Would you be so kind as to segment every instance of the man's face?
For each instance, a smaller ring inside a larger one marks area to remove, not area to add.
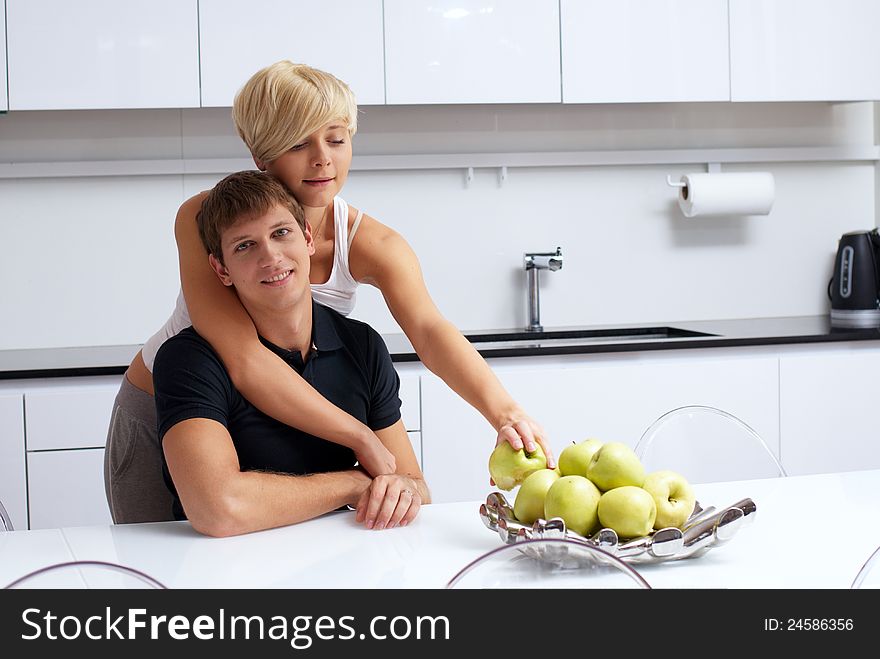
[[[303,206],[314,207],[327,207],[346,181],[351,163],[352,155],[350,136],[346,125],[341,121],[335,121],[327,124],[272,162],[264,165],[267,172],[282,182]]]
[[[242,302],[250,309],[284,310],[301,301],[309,286],[310,257],[314,252],[314,246],[309,231],[303,232],[289,210],[277,204],[264,215],[241,220],[223,232],[221,238],[224,265],[211,255],[210,261],[221,281],[228,286],[234,286]]]

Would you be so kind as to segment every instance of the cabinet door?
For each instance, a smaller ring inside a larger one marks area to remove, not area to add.
[[[27,507],[25,465],[23,399],[21,394],[0,394],[0,500],[9,515],[14,528],[18,530],[27,529]]]
[[[53,528],[69,526],[102,525],[112,523],[104,489],[103,468],[104,449],[28,452],[27,462],[30,523],[30,529]]]
[[[401,415],[406,431],[418,431],[421,427],[421,409],[419,376],[415,375],[404,375],[400,377],[399,397],[401,401]]]
[[[235,94],[248,78],[260,69],[282,59],[305,64],[327,71],[349,84],[360,104],[383,104],[385,99],[381,0],[338,0],[332,3],[317,3],[300,0],[252,0],[245,5],[239,0],[199,0],[199,24],[202,92],[201,99],[202,106],[231,106]]]
[[[880,432],[878,428],[877,382],[880,371],[880,350],[780,357],[780,421],[782,461],[789,475],[795,475],[880,468]]]
[[[778,364],[775,357],[652,362],[620,365],[581,366],[568,368],[515,366],[495,367],[495,372],[512,396],[544,427],[552,449],[557,457],[566,444],[593,436],[605,441],[622,441],[634,447],[641,435],[653,421],[666,412],[684,405],[698,404],[718,407],[748,422],[778,455]],[[426,479],[436,502],[482,500],[490,490],[487,463],[494,445],[495,433],[482,417],[454,394],[437,378],[425,375],[422,379],[422,447]]]
[[[5,0],[0,1],[0,7],[3,11],[0,15],[0,47],[0,77],[0,111],[8,111],[8,105],[7,72],[6,37]]]
[[[87,384],[79,383],[69,387],[54,387],[44,390],[25,392],[25,406],[27,422],[27,447],[28,451],[41,450],[83,448],[97,448],[105,446],[113,404],[122,375],[105,378],[106,384]]]
[[[819,101],[872,100],[880,98],[880,40],[876,37],[880,29],[880,4],[873,0],[730,0],[731,101]]]
[[[197,0],[79,0],[6,0],[10,110],[199,107]]]
[[[548,103],[560,101],[559,32],[559,0],[384,0],[387,104],[470,103]]]
[[[728,0],[632,0],[623,3],[604,0],[561,0],[563,102],[570,103],[679,102],[694,101],[726,101],[730,100],[728,49]]]

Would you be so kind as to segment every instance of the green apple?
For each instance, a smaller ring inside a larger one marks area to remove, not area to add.
[[[646,477],[642,486],[654,499],[657,509],[657,513],[654,528],[659,529],[669,527],[681,528],[693,512],[696,501],[694,492],[685,477],[678,473],[670,470],[662,470],[649,473]]]
[[[640,460],[631,447],[621,442],[607,442],[600,447],[593,456],[586,471],[586,475],[601,491],[607,491],[624,486],[633,486],[640,487],[644,481],[645,470]]]
[[[558,465],[562,475],[575,475],[586,476],[587,468],[594,454],[604,443],[596,438],[589,438],[580,442],[571,444],[563,449],[559,456]]]
[[[525,478],[533,472],[547,467],[546,458],[540,445],[536,444],[535,451],[528,453],[524,449],[516,450],[511,447],[509,443],[503,442],[496,447],[490,456],[488,466],[491,478],[501,490],[510,490],[522,483]]]
[[[552,485],[560,476],[557,470],[541,469],[532,473],[524,479],[516,495],[514,506],[514,513],[518,521],[527,524],[532,524],[538,519],[544,517],[544,505],[546,493]]]
[[[590,480],[583,476],[571,475],[560,477],[553,482],[547,491],[544,501],[544,519],[550,519],[556,517],[562,518],[567,528],[583,536],[587,536],[597,525],[598,520],[597,509],[601,495],[598,489]]]
[[[602,526],[613,529],[621,538],[630,538],[647,535],[653,529],[657,512],[657,508],[653,496],[641,487],[628,485],[615,488],[603,493],[598,503],[598,517]]]

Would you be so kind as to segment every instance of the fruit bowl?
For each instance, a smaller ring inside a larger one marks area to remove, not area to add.
[[[749,497],[719,510],[713,506],[702,507],[698,501],[692,514],[681,528],[672,527],[656,530],[645,536],[622,540],[614,530],[605,527],[587,538],[567,528],[562,518],[539,519],[530,526],[517,521],[512,507],[501,492],[491,492],[478,511],[483,522],[490,530],[495,531],[506,544],[514,544],[526,540],[548,538],[566,538],[590,545],[628,562],[637,563],[654,563],[696,557],[728,542],[742,526],[752,521],[756,513],[756,505]],[[564,567],[579,567],[581,559],[577,552],[570,551],[564,546],[540,549],[525,544],[522,549],[526,555]]]

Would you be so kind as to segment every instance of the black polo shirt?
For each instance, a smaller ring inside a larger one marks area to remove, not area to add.
[[[163,343],[155,358],[153,376],[160,442],[171,427],[187,419],[202,418],[215,420],[227,428],[235,446],[242,471],[258,470],[299,475],[352,469],[356,461],[353,450],[289,427],[258,410],[236,390],[217,352],[191,326]],[[264,344],[283,359],[328,400],[374,430],[386,429],[400,419],[399,380],[384,342],[375,330],[362,322],[347,318],[328,308],[313,302],[313,350],[304,365],[300,351],[289,351],[260,338]],[[165,464],[165,481],[174,496],[174,515],[177,520],[186,518]]]

